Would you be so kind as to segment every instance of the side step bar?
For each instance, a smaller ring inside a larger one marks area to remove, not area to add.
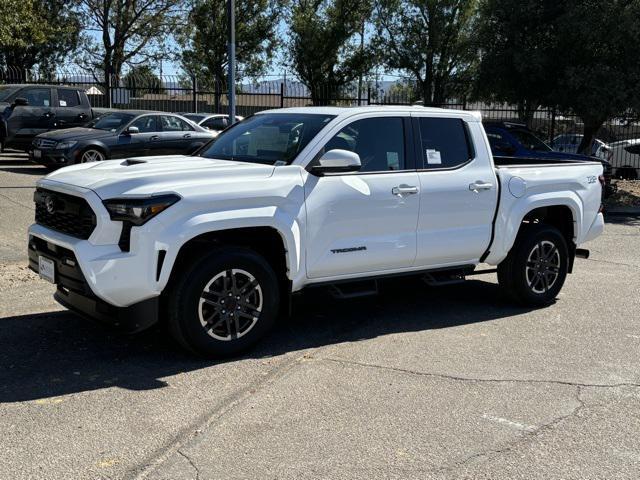
[[[334,284],[330,285],[329,290],[330,295],[337,299],[349,299],[375,295],[379,293],[378,280],[370,280],[368,281],[362,281],[346,283]]]

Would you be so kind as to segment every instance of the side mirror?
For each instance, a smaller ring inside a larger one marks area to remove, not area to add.
[[[129,135],[136,134],[140,133],[139,132],[139,128],[134,126],[131,126],[126,129],[125,133]]]
[[[361,161],[358,154],[350,151],[339,149],[334,149],[324,153],[320,158],[317,165],[312,168],[312,172],[321,175],[328,173],[341,173],[357,171],[361,169]]]
[[[28,100],[26,98],[20,97],[18,97],[14,99],[13,103],[13,107],[20,106],[28,106],[29,104]]]

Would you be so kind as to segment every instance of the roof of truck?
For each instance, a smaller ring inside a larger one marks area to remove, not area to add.
[[[467,119],[469,121],[481,121],[481,116],[480,112],[474,111],[468,111],[430,107],[426,107],[417,105],[411,106],[392,106],[368,105],[370,106],[350,107],[337,107],[333,106],[321,107],[312,106],[306,107],[295,107],[276,109],[259,112],[259,114],[270,113],[286,113],[313,114],[332,115],[342,117],[347,117],[363,113],[378,112],[392,112],[405,113],[409,112],[418,113],[422,113],[426,112],[438,115],[459,117]]]

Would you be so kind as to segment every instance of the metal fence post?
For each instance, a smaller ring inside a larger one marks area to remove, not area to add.
[[[553,107],[551,113],[551,117],[550,134],[549,143],[552,144],[555,136],[555,132],[556,112],[555,107]]]
[[[192,111],[196,114],[198,110],[197,101],[197,96],[198,92],[197,87],[197,79],[196,75],[192,75]]]
[[[280,108],[284,108],[284,83],[281,83],[280,86]]]

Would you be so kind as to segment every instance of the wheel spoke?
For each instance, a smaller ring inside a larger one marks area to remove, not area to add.
[[[557,250],[557,248],[554,244],[544,257],[545,260],[550,260],[556,252]]]
[[[247,295],[250,291],[254,290],[258,287],[259,283],[256,279],[254,279],[242,287],[238,293],[240,295]]]

